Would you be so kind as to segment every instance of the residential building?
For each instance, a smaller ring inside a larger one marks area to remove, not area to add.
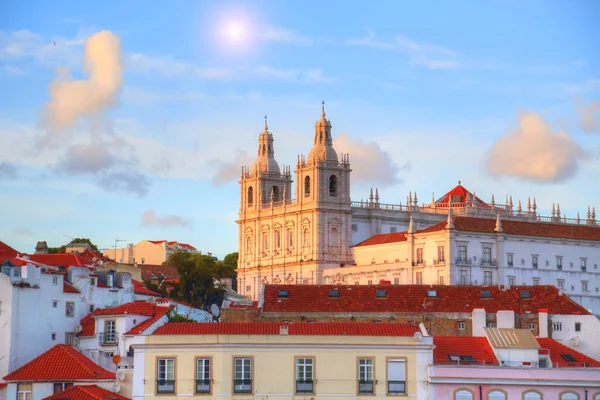
[[[124,248],[107,248],[102,251],[103,255],[119,263],[136,264],[144,264],[159,265],[168,260],[169,256],[175,252],[182,251],[197,254],[202,254],[194,246],[184,243],[180,243],[176,241],[158,240],[143,240],[136,244],[129,244]]]
[[[529,329],[512,329],[484,328],[485,336],[469,338],[449,336],[433,338],[435,347],[433,363],[428,367],[430,397],[439,400],[467,400],[484,399],[499,400],[518,399],[535,400],[550,399],[569,400],[600,399],[600,363],[549,338],[535,338]]]
[[[589,208],[585,217],[568,218],[553,203],[551,216],[540,216],[535,196],[523,205],[519,199],[514,205],[512,197],[507,195],[505,204],[496,203],[492,194],[489,204],[460,184],[436,200],[432,194],[431,202],[419,204],[416,193],[409,193],[405,203],[385,204],[380,202],[379,189],[372,190],[364,201],[350,200],[350,155],[335,152],[331,136],[332,125],[323,108],[320,119],[316,122],[313,146],[308,156],[299,155],[295,168],[295,189],[293,194],[291,166],[280,167],[274,156],[274,137],[266,124],[258,139],[258,156],[252,167],[242,167],[238,224],[238,292],[252,300],[259,300],[263,284],[314,284],[337,283],[334,279],[339,277],[341,283],[366,284],[384,279],[401,284],[413,283],[430,284],[563,284],[563,289],[578,302],[595,313],[600,313],[600,231],[594,207]],[[377,239],[373,237],[386,234],[391,236]]]
[[[261,321],[326,322],[363,322],[413,324],[423,323],[428,332],[435,336],[484,336],[483,328],[490,326],[506,328],[528,328],[534,335],[549,336],[593,358],[600,360],[600,345],[596,338],[596,332],[600,331],[600,320],[553,286],[495,286],[397,285],[383,284],[372,285],[266,285],[260,303],[250,302],[244,305],[237,302],[225,302],[221,314],[222,321]]]
[[[163,395],[169,398],[204,395],[227,398],[283,399],[287,398],[346,399],[362,395],[375,395],[382,398],[396,398],[400,395],[416,398],[427,398],[427,365],[432,362],[433,342],[425,330],[413,325],[317,323],[312,324],[240,323],[201,324],[196,323],[169,323],[160,327],[141,344],[134,345],[134,386],[132,398],[152,398]]]
[[[115,374],[105,370],[80,353],[70,345],[59,344],[54,346],[34,359],[18,368],[2,378],[7,382],[6,399],[31,400],[40,400],[68,389],[73,386],[94,384],[101,388],[111,391],[115,390]]]

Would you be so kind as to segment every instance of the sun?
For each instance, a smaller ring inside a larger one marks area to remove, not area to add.
[[[241,22],[237,21],[229,21],[225,26],[224,32],[227,39],[235,43],[242,42],[247,35],[247,30]]]

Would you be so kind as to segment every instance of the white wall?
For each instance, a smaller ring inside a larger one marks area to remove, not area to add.
[[[600,342],[598,338],[600,331],[600,321],[595,315],[551,315],[552,324],[556,322],[562,324],[562,331],[553,331],[553,325],[550,327],[549,336],[561,343],[593,358],[600,361]],[[575,323],[581,323],[581,332],[575,332]]]

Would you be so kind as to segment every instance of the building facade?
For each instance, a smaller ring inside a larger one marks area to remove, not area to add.
[[[193,246],[188,244],[175,241],[159,240],[143,240],[135,244],[129,244],[123,248],[108,248],[102,250],[102,254],[118,263],[125,264],[142,264],[159,265],[168,260],[169,256],[174,253],[179,251],[188,252],[196,254],[202,254]]]

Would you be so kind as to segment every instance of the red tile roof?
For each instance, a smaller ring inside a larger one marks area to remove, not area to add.
[[[1,241],[0,242],[0,263],[8,259],[10,259],[18,256],[19,252],[5,243]]]
[[[179,279],[179,275],[175,266],[161,265],[151,265],[144,264],[138,265],[141,270],[141,276],[142,280],[150,280],[156,278],[160,280],[167,279]]]
[[[7,387],[8,383],[4,382],[0,382],[0,389],[6,388]]]
[[[144,300],[139,300],[132,302],[126,303],[115,307],[102,309],[98,309],[94,314],[95,316],[114,315],[123,315],[127,314],[131,315],[135,315],[152,316],[156,314],[158,308],[163,308]]]
[[[160,293],[152,291],[153,290],[148,289],[146,285],[142,282],[132,279],[135,294],[151,296],[159,297],[163,296]]]
[[[554,366],[565,367],[584,367],[582,366],[600,368],[600,362],[576,351],[550,338],[536,338],[539,344],[543,348],[539,350],[539,354],[549,354],[551,360]],[[567,354],[572,356],[577,361],[573,362],[570,362],[566,360],[560,355]]]
[[[443,365],[450,364],[467,365],[465,364],[486,365],[499,365],[493,350],[486,337],[474,337],[466,336],[462,337],[454,336],[434,336],[433,341],[435,346],[434,351],[434,364]],[[449,355],[472,356],[475,360],[474,362],[456,361],[450,360]]]
[[[394,232],[396,233],[379,234],[371,237],[353,246],[354,247],[358,247],[365,246],[386,244],[391,243],[403,242],[407,241],[407,232]],[[443,221],[436,224],[430,227],[420,230],[415,231],[415,234],[433,232],[441,231],[445,229],[447,222]]]
[[[141,334],[155,322],[165,315],[172,307],[157,307],[155,313],[153,317],[146,320],[137,325],[124,334],[129,335]]]
[[[288,335],[309,335],[328,336],[332,335],[361,336],[411,336],[416,332],[420,332],[418,326],[405,324],[371,323],[289,323],[288,328]],[[281,323],[259,322],[192,323],[168,323],[158,328],[153,334],[157,335],[279,335]]]
[[[562,293],[555,287],[550,285],[528,286],[513,286],[509,288],[494,286],[407,285],[265,285],[262,313],[304,313],[309,312],[332,313],[365,312],[369,313],[380,312],[400,313],[405,312],[465,312],[470,313],[476,308],[482,308],[491,313],[503,310],[512,310],[517,314],[531,313],[537,315],[539,308],[547,308],[549,314],[590,314],[587,310]],[[329,289],[339,288],[339,297],[329,298]],[[377,289],[386,290],[386,297],[376,298]],[[287,290],[287,298],[278,298],[279,290]],[[522,290],[529,291],[530,298],[519,298]],[[490,292],[490,297],[482,298],[481,293],[482,289]],[[428,291],[436,291],[436,297],[428,297]]]
[[[70,381],[101,380],[115,380],[115,374],[103,369],[73,347],[69,345],[59,345],[55,346],[26,364],[10,373],[3,378],[6,381]]]
[[[78,386],[73,386],[66,390],[45,398],[42,400],[131,400],[118,394],[99,387],[95,385],[76,385]]]
[[[82,327],[82,331],[75,336],[82,337],[95,336],[95,321],[94,317],[95,313],[99,310],[95,310],[93,313],[89,314],[81,319],[80,324]]]
[[[72,285],[69,283],[65,281],[63,281],[63,292],[66,293],[80,293],[80,291]]]
[[[461,200],[453,199],[452,203],[463,203],[467,201],[467,196],[473,196],[473,193],[472,193],[459,183],[459,184],[437,200],[435,201],[436,205],[441,204],[449,204],[452,196],[459,196]],[[479,197],[475,196],[475,203],[483,204],[487,204],[482,200]]]
[[[70,254],[66,253],[57,253],[55,254],[33,254],[25,255],[31,260],[45,265],[54,266],[62,266],[66,267],[75,266],[89,266],[93,264],[90,261],[83,257],[77,254],[73,253]]]

